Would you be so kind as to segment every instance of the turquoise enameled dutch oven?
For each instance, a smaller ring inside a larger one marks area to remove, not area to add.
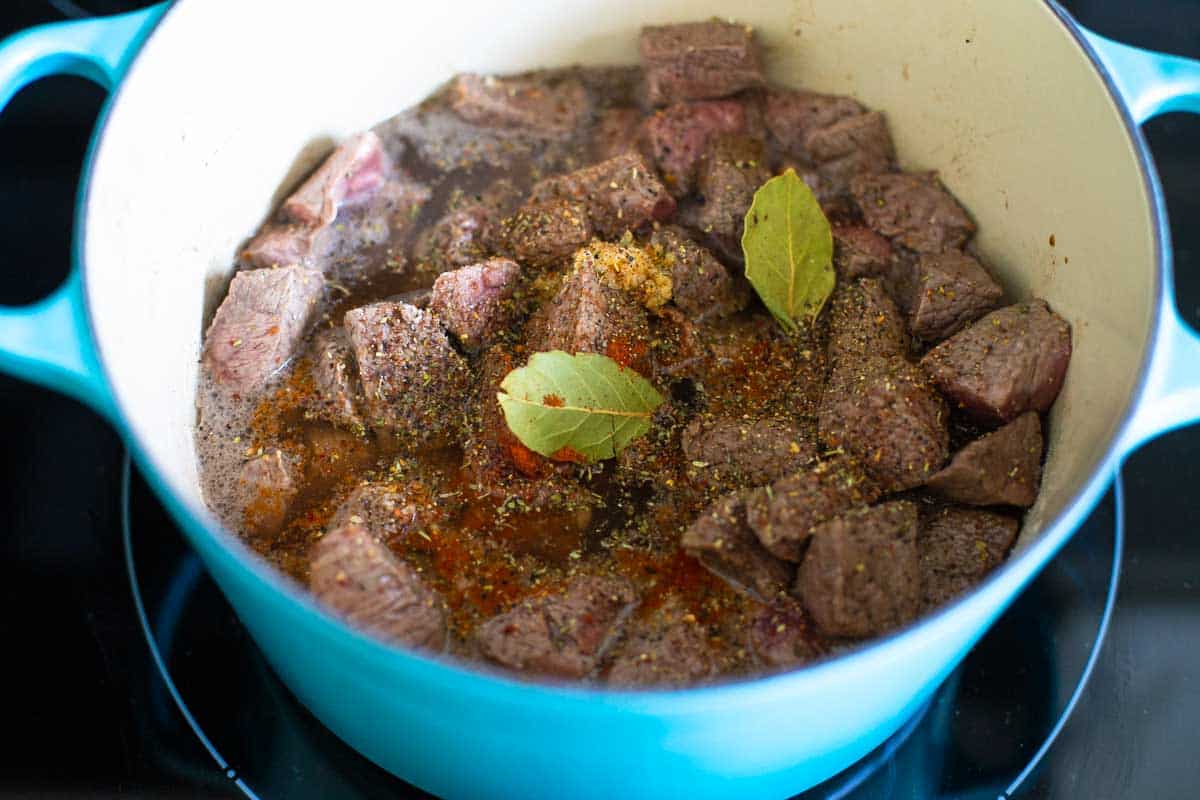
[[[64,285],[39,304],[0,312],[0,368],[78,397],[109,416],[282,680],[337,734],[379,764],[418,786],[447,797],[782,797],[817,783],[869,752],[925,702],[986,628],[1067,539],[1108,486],[1122,457],[1148,437],[1200,417],[1200,344],[1173,308],[1170,249],[1161,191],[1138,125],[1163,110],[1200,110],[1200,64],[1122,46],[1085,32],[1051,1],[777,0],[734,7],[716,0],[463,2],[420,5],[347,0],[338,4],[185,0],[130,15],[35,28],[0,44],[0,102],[44,74],[71,73],[93,78],[113,93],[92,142],[77,209],[74,270]],[[686,691],[631,693],[529,684],[385,646],[341,625],[214,523],[199,497],[192,432],[197,358],[204,321],[232,266],[235,249],[278,201],[277,190],[311,167],[333,139],[373,124],[418,100],[455,71],[502,72],[567,63],[633,62],[639,26],[718,14],[753,23],[768,47],[771,76],[782,83],[851,94],[887,112],[906,168],[935,168],[980,221],[979,250],[1016,297],[1043,296],[1073,323],[1075,355],[1052,420],[1044,487],[1011,560],[969,595],[899,632],[794,673]]]

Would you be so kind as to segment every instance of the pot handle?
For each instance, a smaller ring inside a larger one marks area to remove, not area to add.
[[[112,399],[92,339],[77,251],[69,275],[62,285],[42,300],[22,307],[0,307],[0,370],[76,397],[95,409],[110,416],[113,410]],[[135,52],[166,9],[164,4],[117,16],[47,24],[23,31],[0,42],[0,111],[24,87],[35,80],[55,74],[72,74],[90,79],[111,93],[122,77]]]
[[[1180,316],[1175,305],[1173,276],[1168,273],[1164,278],[1158,329],[1152,351],[1153,355],[1142,394],[1133,417],[1121,440],[1122,452],[1128,453],[1148,439],[1200,419],[1200,337]],[[1084,38],[1106,70],[1134,122],[1139,125],[1160,114],[1175,111],[1200,112],[1200,61],[1149,51],[1116,42],[1081,28]],[[1156,203],[1162,204],[1161,192],[1156,185]],[[1169,237],[1164,235],[1164,246],[1169,248]]]

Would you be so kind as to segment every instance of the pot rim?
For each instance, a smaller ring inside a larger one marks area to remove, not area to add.
[[[1119,422],[1084,483],[1045,525],[1040,535],[964,594],[898,629],[792,671],[680,689],[621,690],[569,684],[524,681],[488,665],[426,654],[389,645],[349,626],[317,603],[306,590],[286,578],[226,528],[205,508],[196,508],[176,493],[130,425],[119,396],[110,390],[114,420],[148,484],[188,535],[189,543],[201,551],[211,545],[240,571],[297,605],[318,621],[330,636],[411,670],[420,668],[423,682],[441,684],[448,690],[500,701],[524,703],[535,700],[595,704],[648,715],[686,715],[734,705],[773,703],[862,661],[890,658],[897,650],[918,647],[922,639],[936,638],[948,621],[970,613],[985,615],[989,621],[975,632],[972,645],[1090,514],[1116,475],[1124,453],[1122,443],[1145,396],[1154,348],[1163,320],[1164,303],[1174,303],[1174,297],[1165,295],[1172,285],[1172,252],[1163,191],[1147,142],[1119,92],[1115,81],[1075,20],[1054,0],[1038,0],[1063,26],[1097,72],[1133,146],[1151,214],[1154,242],[1153,306],[1134,387]],[[82,256],[87,236],[92,169],[113,108],[120,102],[125,85],[123,78],[112,90],[96,124],[82,171],[75,212],[73,258],[79,269],[86,303],[89,272]],[[89,306],[87,325],[106,386],[117,385],[101,350]],[[179,4],[172,2],[145,37],[153,37]],[[130,61],[127,74],[142,66],[142,48]]]

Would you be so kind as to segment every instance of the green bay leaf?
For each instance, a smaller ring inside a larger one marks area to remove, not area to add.
[[[652,412],[663,402],[662,396],[638,373],[602,355],[589,353],[570,354],[562,351],[536,352],[524,367],[512,370],[501,383],[497,396],[509,428],[526,447],[545,456],[569,461],[581,457],[588,462],[613,457],[631,442],[650,429]]]
[[[746,213],[742,241],[746,276],[767,308],[786,330],[794,333],[802,316],[814,321],[835,287],[832,228],[811,190],[790,167],[786,172],[767,181],[755,193],[751,207]]]

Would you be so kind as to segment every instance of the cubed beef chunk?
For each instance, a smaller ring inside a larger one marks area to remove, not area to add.
[[[279,449],[272,449],[255,455],[244,463],[238,475],[234,489],[235,508],[240,508],[245,531],[257,536],[264,536],[276,533],[282,528],[299,490],[303,476],[303,468],[299,458],[292,454]]]
[[[761,51],[753,29],[748,26],[714,20],[710,21],[646,27],[641,32],[640,49],[645,78],[647,97],[652,104],[661,105],[679,101],[721,98],[742,90],[765,85]]]
[[[901,314],[878,279],[865,278],[847,284],[843,283],[836,288],[830,301],[828,357],[837,370],[844,366],[851,368],[856,361],[871,357],[891,357],[904,355],[908,346],[907,336]]]
[[[624,621],[638,601],[634,588],[622,579],[584,576],[574,580],[562,594],[527,601],[479,626],[476,637],[481,654],[490,660],[513,670],[573,679],[584,678],[592,673],[619,632]]]
[[[626,292],[607,285],[594,269],[585,267],[574,270],[567,276],[557,294],[534,313],[526,327],[527,342],[530,351],[562,350],[571,353],[589,352],[602,354],[648,375],[649,327],[645,310]]]
[[[793,421],[776,418],[751,418],[702,415],[689,423],[682,433],[681,441],[687,475],[695,485],[724,489],[759,486],[803,467],[815,457],[815,447],[808,432]]]
[[[732,492],[720,499],[702,513],[682,535],[681,546],[704,566],[737,590],[761,602],[769,603],[786,592],[794,574],[793,566],[775,557],[761,545],[746,520],[746,503],[748,492]]]
[[[714,676],[716,669],[705,630],[692,614],[676,602],[669,602],[651,616],[628,623],[625,636],[614,648],[604,676],[608,685],[618,688],[654,688],[663,689],[693,685]]]
[[[707,152],[699,167],[697,185],[703,203],[694,210],[691,221],[713,244],[721,255],[737,263],[741,262],[741,239],[745,215],[753,201],[754,193],[772,176],[766,167],[762,142],[745,137],[723,136],[717,139]]]
[[[1035,502],[1040,484],[1043,441],[1039,415],[1031,411],[1023,414],[1003,427],[963,447],[946,467],[929,479],[926,487],[948,499],[961,503],[978,506],[999,505],[1030,506]]]
[[[344,328],[322,329],[314,338],[310,346],[309,357],[313,382],[313,396],[309,404],[309,410],[313,416],[335,424],[357,428],[364,425],[360,410],[364,401],[352,350]]]
[[[790,600],[783,600],[757,610],[750,622],[749,640],[753,653],[760,664],[768,668],[781,669],[795,668],[816,659],[821,654],[812,627],[798,603]]]
[[[247,243],[240,255],[240,260],[250,266],[264,268],[310,264],[332,246],[328,229],[316,229],[297,224],[272,224],[267,225]]]
[[[1015,541],[1019,526],[1015,519],[989,511],[947,507],[924,521],[918,539],[921,579],[926,607],[936,606],[962,593],[981,580],[1002,562]]]
[[[949,251],[941,254],[923,254],[918,261],[915,274],[916,282],[908,318],[910,331],[925,342],[936,342],[946,338],[998,306],[1003,296],[1003,289],[974,257],[957,251]]]
[[[329,224],[335,219],[340,207],[362,201],[384,185],[388,168],[388,160],[379,137],[371,130],[351,137],[338,146],[312,175],[283,203],[282,212],[286,219],[313,227]]]
[[[516,210],[524,198],[510,181],[503,179],[494,182],[479,194],[466,196],[450,203],[444,215],[420,234],[413,248],[414,257],[419,262],[430,265],[437,271],[477,263],[486,259],[498,247],[502,221]]]
[[[935,347],[922,359],[921,364],[937,386],[948,398],[984,421],[1006,422],[1029,410],[1043,412],[1049,409],[1060,391],[1071,356],[1071,332],[1069,324],[1039,298],[994,311]]]
[[[744,285],[740,284],[709,250],[694,241],[678,226],[664,226],[652,233],[651,242],[661,248],[664,256],[670,263],[674,304],[690,317],[726,316],[741,310],[748,304],[749,297]]]
[[[451,346],[435,315],[404,303],[385,301],[347,311],[344,324],[354,351],[368,409],[368,423],[378,429],[390,431],[410,447],[450,439],[460,430],[470,377],[466,362]]]
[[[975,225],[967,213],[943,186],[934,173],[890,173],[857,176],[850,183],[851,192],[869,227],[909,249],[921,253],[937,253],[950,249],[961,248],[975,231]]]
[[[522,266],[537,269],[551,267],[569,260],[577,249],[590,241],[593,235],[593,229],[585,204],[562,199],[553,199],[544,201],[528,203],[501,224],[500,239],[505,250]]]
[[[682,197],[691,191],[697,166],[712,140],[720,134],[747,134],[747,114],[744,104],[733,100],[675,104],[657,112],[645,121],[645,135],[652,155],[663,177],[664,182],[674,196]]]
[[[573,134],[591,112],[590,98],[584,86],[576,78],[560,75],[497,77],[472,74],[460,74],[451,81],[448,91],[450,106],[461,119],[482,127],[516,129],[529,134],[546,138],[566,138]]]
[[[834,225],[832,229],[834,241],[834,265],[839,279],[845,281],[870,277],[886,277],[891,271],[895,254],[888,240],[866,227],[859,225]]]
[[[835,371],[825,389],[818,414],[818,429],[822,441],[831,448],[841,447],[860,461],[873,479],[888,493],[920,486],[945,463],[949,449],[948,414],[945,403],[918,368],[899,357],[883,358],[869,358]]]
[[[520,277],[520,267],[513,261],[506,259],[493,259],[443,273],[435,280],[432,291],[430,307],[444,325],[466,349],[477,350],[488,344],[508,326],[514,315],[512,297]]]
[[[250,396],[259,392],[296,353],[303,337],[313,318],[324,289],[324,281],[320,271],[294,266],[284,268],[241,271],[235,274],[225,298],[219,306],[205,337],[202,362],[217,383],[231,393]]]
[[[880,496],[880,490],[855,460],[847,456],[840,456],[819,462],[807,469],[774,481],[770,486],[754,490],[747,499],[747,521],[764,547],[778,558],[795,562],[802,560],[813,530],[817,525],[850,509],[875,502]]]
[[[803,90],[781,90],[773,89],[767,92],[765,118],[767,129],[781,150],[787,155],[807,161],[811,160],[807,150],[808,137],[815,131],[832,125],[843,119],[864,114],[865,108],[851,97],[821,94]]]
[[[625,231],[635,229],[647,222],[667,219],[675,211],[675,202],[653,168],[640,153],[626,152],[607,160],[566,174],[545,178],[533,187],[530,197],[535,204],[561,200],[582,203],[586,209],[589,222],[600,235],[606,238],[615,238]]]
[[[400,482],[369,482],[358,485],[338,508],[330,524],[331,529],[349,525],[365,525],[378,540],[386,544],[404,541],[418,532],[428,531],[431,527],[444,522],[449,517],[446,509],[440,507],[434,490],[419,480]]]
[[[893,501],[869,508],[853,510],[817,526],[809,549],[799,569],[796,587],[805,608],[825,634],[837,637],[861,638],[886,632],[910,621],[918,612],[921,599],[921,575],[917,545],[918,517],[916,505],[907,501]]]
[[[622,106],[608,109],[600,114],[591,135],[590,151],[594,161],[604,161],[623,154],[631,150],[644,151],[646,143],[643,137],[643,114],[638,108]]]
[[[329,530],[313,547],[310,569],[310,587],[317,598],[352,625],[365,630],[387,641],[435,651],[443,650],[447,639],[444,604],[437,593],[426,585],[417,571],[405,562],[396,558],[385,546],[379,543],[366,526],[351,523]]]
[[[840,120],[828,126],[816,129],[808,135],[806,145],[808,154],[821,176],[830,181],[834,187],[844,190],[855,176],[889,171],[895,164],[895,151],[885,116],[880,112],[870,112]]]

